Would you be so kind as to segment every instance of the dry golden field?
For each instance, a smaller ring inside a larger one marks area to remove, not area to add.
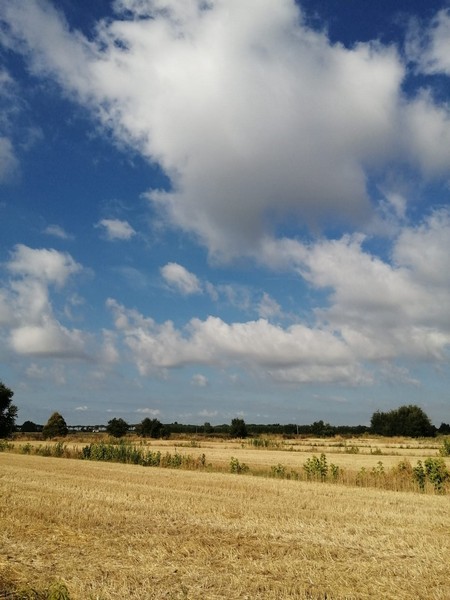
[[[201,471],[184,471],[6,453],[0,453],[0,580],[13,580],[19,585],[45,586],[51,580],[60,579],[68,585],[71,600],[176,599],[340,599],[450,600],[450,496],[421,494]],[[247,450],[267,456],[268,465],[279,461],[268,451]],[[282,452],[288,457],[295,452]]]
[[[253,470],[267,470],[274,465],[281,464],[289,468],[300,470],[305,461],[314,455],[325,453],[330,463],[332,462],[345,469],[357,470],[374,468],[380,460],[386,468],[394,467],[402,460],[406,459],[414,465],[419,460],[438,456],[439,443],[436,439],[426,440],[375,438],[357,438],[345,440],[311,438],[286,440],[268,437],[268,449],[252,447],[252,439],[240,441],[236,440],[186,440],[158,440],[146,442],[152,450],[156,450],[192,454],[205,453],[208,462],[212,463],[214,467],[227,469],[232,456],[245,463]],[[450,467],[450,458],[446,458],[447,467]]]

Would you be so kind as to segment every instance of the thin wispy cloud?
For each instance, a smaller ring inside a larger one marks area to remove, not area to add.
[[[73,236],[65,231],[61,226],[57,225],[49,225],[42,231],[47,235],[53,236],[55,237],[64,240],[72,240]]]

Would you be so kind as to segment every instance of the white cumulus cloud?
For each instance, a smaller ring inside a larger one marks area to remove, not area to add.
[[[102,228],[108,240],[112,241],[115,240],[128,240],[132,238],[136,233],[132,226],[126,221],[121,220],[117,219],[102,219],[97,223],[96,227]]]
[[[401,89],[409,66],[394,47],[377,42],[357,44],[350,48],[331,43],[326,34],[309,28],[295,0],[212,0],[207,3],[197,0],[148,0],[115,2],[116,18],[99,22],[91,40],[72,30],[48,0],[19,0],[1,5],[0,14],[4,21],[3,44],[24,53],[34,73],[52,77],[77,101],[89,107],[100,122],[119,139],[140,152],[147,160],[159,163],[171,181],[171,190],[153,190],[147,196],[172,224],[196,234],[214,256],[226,257],[258,252],[260,242],[286,221],[309,225],[336,220],[356,223],[367,218],[372,209],[366,180],[387,168],[419,167],[425,176],[441,176],[450,172],[450,115],[448,105],[438,103],[423,89],[414,97],[407,97]],[[439,13],[435,21],[427,64],[444,71],[448,12]],[[128,239],[133,231],[112,220],[105,226],[115,238]]]
[[[70,277],[80,272],[82,268],[69,254],[50,249],[35,249],[22,245],[16,245],[6,266],[12,277],[0,292],[0,322],[9,333],[9,345],[14,352],[21,355],[52,357],[84,357],[86,352],[86,335],[76,329],[70,329],[62,324],[55,316],[50,297],[49,287],[54,286],[61,289]]]
[[[192,319],[182,328],[176,328],[171,321],[159,323],[112,300],[107,303],[113,313],[117,332],[129,349],[140,372],[145,375],[188,365],[207,365],[219,368],[240,367],[260,371],[278,381],[303,383],[316,382],[359,384],[372,382],[374,370],[382,375],[388,362],[403,361],[447,361],[450,344],[450,275],[448,251],[450,244],[450,219],[448,211],[441,210],[434,213],[416,227],[404,227],[394,244],[392,265],[364,249],[364,236],[347,236],[335,240],[319,240],[308,245],[293,240],[269,241],[264,260],[273,264],[287,264],[314,289],[326,290],[327,298],[323,308],[315,308],[315,323],[297,323],[288,327],[271,324],[264,318],[254,321],[228,323],[217,317],[210,316],[204,320]],[[277,308],[267,296],[265,300],[266,311],[273,313]],[[413,377],[398,369],[404,380],[414,381]]]
[[[63,286],[69,277],[81,271],[81,267],[69,254],[60,252],[53,249],[34,249],[19,243],[15,247],[10,260],[7,265],[8,270],[15,275],[50,284],[55,284],[59,286]]]
[[[161,268],[161,274],[168,285],[176,289],[184,295],[188,295],[202,293],[202,287],[199,280],[196,275],[190,272],[184,267],[178,263],[170,262]]]

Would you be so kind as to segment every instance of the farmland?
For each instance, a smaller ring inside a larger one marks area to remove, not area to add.
[[[160,599],[288,599],[363,599],[367,598],[416,599],[448,599],[448,582],[450,578],[450,496],[409,491],[398,492],[366,487],[253,476],[270,472],[271,466],[280,464],[300,472],[305,459],[322,452],[345,470],[373,469],[381,459],[388,469],[406,457],[413,462],[437,455],[436,442],[365,440],[347,442],[314,440],[275,441],[256,449],[250,441],[185,440],[151,441],[151,449],[195,455],[203,452],[210,467],[203,470],[179,470],[38,456],[11,452],[0,452],[0,513],[1,527],[0,582],[13,582],[16,589],[31,585],[40,590],[56,579],[67,584],[71,600]],[[228,471],[231,456],[249,466],[249,475],[237,475]],[[67,446],[83,445],[84,440]]]

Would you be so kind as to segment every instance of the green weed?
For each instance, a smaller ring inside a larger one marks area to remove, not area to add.
[[[230,464],[230,472],[240,474],[245,473],[249,471],[249,466],[244,463],[240,463],[238,459],[233,457],[231,457]]]
[[[0,452],[11,451],[14,447],[14,445],[6,440],[4,440],[0,439]]]
[[[450,456],[450,438],[445,438],[442,443],[442,445],[439,450],[440,457],[441,456]]]
[[[285,478],[286,476],[286,467],[279,463],[277,464],[279,465],[273,466],[271,468],[271,474],[273,477],[280,478]]]
[[[445,462],[442,458],[430,458],[425,459],[424,466],[426,475],[428,479],[432,484],[436,492],[440,493],[444,493],[444,488],[446,481],[450,478],[450,474],[447,469]]]
[[[317,455],[310,458],[304,463],[303,468],[305,471],[308,479],[320,479],[321,481],[325,481],[328,473],[328,467],[326,455],[323,452],[318,459]]]

